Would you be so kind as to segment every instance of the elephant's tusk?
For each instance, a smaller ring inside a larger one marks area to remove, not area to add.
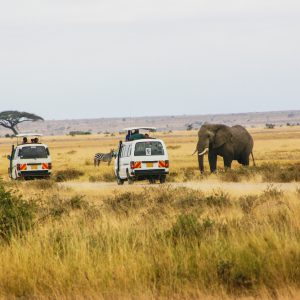
[[[197,155],[201,156],[207,153],[209,149],[207,148],[205,148],[203,152],[202,152]]]

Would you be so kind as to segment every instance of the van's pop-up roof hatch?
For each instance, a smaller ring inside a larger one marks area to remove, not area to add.
[[[142,127],[133,127],[125,128],[121,131],[128,132],[126,131],[141,130],[146,130],[152,132],[156,132],[157,128],[153,127],[149,127],[145,126],[144,127],[140,126]]]
[[[126,141],[136,140],[137,139],[141,139],[145,138],[144,134],[141,134],[139,131],[141,130],[145,131],[154,132],[156,131],[156,128],[155,127],[141,126],[137,126],[135,127],[123,128],[125,129],[121,130],[127,134],[128,132],[128,135],[126,135]],[[136,134],[139,136],[135,136],[135,131],[138,131],[139,133]],[[134,136],[136,137],[133,139],[130,138]]]
[[[18,134],[16,135],[17,141],[17,145],[22,144],[23,140],[24,137],[29,138],[38,138],[43,136],[42,134],[34,133],[20,133],[22,134]],[[19,139],[21,139],[21,143],[19,143]]]

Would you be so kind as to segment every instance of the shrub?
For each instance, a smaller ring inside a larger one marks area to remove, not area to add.
[[[84,200],[84,196],[77,195],[73,196],[70,198],[61,198],[58,194],[54,194],[50,199],[49,198],[46,207],[42,208],[43,212],[43,219],[48,217],[59,218],[63,215],[67,215],[69,214],[71,210],[82,209],[88,208],[89,207],[88,202]]]
[[[181,147],[181,145],[171,145],[167,147],[169,150],[174,150],[182,148]]]
[[[191,242],[195,239],[199,240],[207,233],[211,232],[214,225],[214,221],[208,217],[202,221],[202,223],[198,221],[197,217],[193,214],[182,214],[177,217],[176,221],[169,230],[166,231],[165,234],[166,237],[171,237],[173,241],[177,241],[181,239],[185,239],[187,241]]]
[[[269,185],[268,185],[266,189],[263,191],[262,198],[266,198],[268,199],[273,198],[277,199],[283,197],[284,194],[282,190],[281,190],[277,187],[271,184]]]
[[[204,194],[200,191],[188,189],[183,190],[183,189],[179,190],[178,189],[177,197],[177,201],[176,199],[175,205],[181,209],[193,209],[193,211],[200,208],[202,211],[202,209],[205,204],[205,198]]]
[[[54,195],[50,198],[48,202],[47,212],[45,213],[44,218],[50,216],[56,218],[60,217],[64,214],[69,212],[68,208],[65,204],[63,200],[58,195]]]
[[[55,180],[56,182],[60,182],[77,179],[84,174],[83,172],[75,169],[64,169],[66,170],[61,170],[56,172]]]
[[[147,196],[147,191],[144,193],[125,192],[120,194],[115,194],[115,195],[104,200],[104,203],[109,206],[108,207],[117,212],[123,212],[128,213],[130,209],[134,209],[139,208],[144,205],[144,201]]]
[[[278,164],[272,163],[274,164],[263,164],[259,167],[257,169],[262,175],[263,181],[270,182],[283,182],[300,181],[300,164],[289,165],[283,166]]]
[[[34,217],[35,213],[35,204],[32,202],[28,202],[24,200],[20,197],[13,196],[10,191],[6,191],[3,186],[0,185],[0,237],[8,242],[12,236],[16,234],[19,235],[29,229],[33,224]]]
[[[105,173],[102,175],[102,177],[103,181],[106,182],[114,182],[116,179],[116,177],[113,171]]]
[[[236,171],[237,170],[232,170],[231,169],[227,170],[227,171],[220,174],[220,178],[222,181],[229,182],[237,182],[241,181],[242,178],[241,177]]]
[[[84,200],[84,196],[74,195],[76,196],[71,197],[68,201],[68,203],[72,209],[80,209],[84,208],[88,206],[88,203]]]
[[[191,214],[182,214],[184,215],[179,215],[176,221],[172,226],[171,229],[166,232],[166,236],[170,236],[174,239],[183,238],[200,238],[202,235],[202,227],[195,215]]]
[[[67,152],[67,154],[72,155],[76,153],[78,151],[74,150],[71,150]]]
[[[183,181],[189,181],[193,179],[195,175],[195,171],[197,170],[198,172],[198,169],[193,167],[185,167],[187,168],[183,168],[179,171],[183,174]]]
[[[93,176],[95,175],[91,175],[89,178],[89,182],[98,182],[102,181],[102,177],[99,175]]]
[[[225,172],[221,173],[220,174],[220,178],[222,181],[229,182],[239,182],[244,179],[249,179],[250,177],[255,175],[256,173],[255,167],[251,167],[239,166],[238,168],[234,169],[227,169]]]
[[[251,213],[252,210],[254,206],[256,201],[258,200],[258,196],[254,195],[247,195],[240,198],[239,199],[239,204],[244,213],[248,213],[247,214]]]
[[[116,179],[114,172],[113,171],[111,172],[104,173],[101,175],[91,175],[89,178],[89,182],[102,182],[100,181],[109,182],[114,182]]]
[[[35,180],[30,183],[30,186],[35,188],[38,189],[44,190],[49,189],[53,189],[51,188],[57,187],[56,181],[55,183],[53,180]]]
[[[217,191],[213,191],[213,193],[205,198],[205,201],[208,206],[226,207],[231,205],[229,194],[221,190],[215,190]]]
[[[167,182],[175,182],[175,181],[178,176],[178,172],[173,171],[169,173],[169,174],[166,178]]]
[[[87,166],[89,166],[93,164],[91,160],[90,159],[86,159],[84,164]]]
[[[217,270],[217,274],[219,281],[225,285],[229,285],[230,281],[231,273],[232,273],[233,263],[231,259],[220,259],[217,263],[217,267],[216,265]]]
[[[73,136],[80,135],[91,135],[91,132],[89,131],[71,131],[70,130],[69,135]]]

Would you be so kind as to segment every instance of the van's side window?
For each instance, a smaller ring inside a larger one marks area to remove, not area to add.
[[[122,157],[129,157],[131,153],[131,145],[125,145],[122,147],[121,156]]]
[[[126,157],[129,157],[131,154],[131,145],[129,145],[127,146]]]
[[[123,145],[122,148],[121,153],[121,157],[124,157],[125,155],[126,146]]]

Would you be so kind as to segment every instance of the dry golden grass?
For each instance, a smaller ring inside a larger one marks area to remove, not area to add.
[[[262,176],[255,173],[258,169],[249,170],[250,175],[235,163],[233,173],[210,175],[203,178],[197,173],[197,156],[191,156],[195,148],[197,137],[197,131],[160,134],[168,146],[172,173],[177,174],[171,179],[177,183],[163,186],[134,185],[121,187],[111,183],[100,183],[105,178],[109,178],[113,165],[102,164],[98,169],[93,166],[93,155],[97,152],[106,152],[117,146],[120,136],[45,137],[44,142],[48,144],[52,155],[54,172],[72,168],[83,172],[82,176],[68,184],[51,181],[9,181],[6,174],[8,164],[6,158],[11,146],[11,139],[1,139],[1,172],[5,189],[34,203],[35,211],[32,228],[20,235],[13,235],[10,241],[0,241],[0,296],[6,298],[79,299],[83,298],[98,299],[166,298],[185,299],[193,298],[208,299],[253,299],[257,297],[265,299],[298,299],[300,282],[300,200],[299,184],[291,182],[286,190],[277,186],[269,186],[263,182]],[[283,168],[287,164],[294,165],[300,161],[300,127],[271,129],[251,129],[255,142],[255,157],[259,167],[266,163],[276,163]],[[243,184],[253,182],[253,190],[245,190]],[[223,183],[229,186],[228,192],[216,188]],[[193,181],[198,181],[195,189]],[[184,180],[186,187],[180,185]],[[219,159],[219,168],[223,163]]]
[[[93,167],[93,157],[96,152],[109,152],[112,148],[116,149],[118,145],[118,141],[124,137],[117,134],[114,136],[107,135],[103,135],[80,136],[71,137],[71,136],[45,137],[42,140],[49,145],[53,161],[54,172],[60,170],[71,168],[84,172],[84,176],[80,177],[80,181],[89,181],[90,177],[101,179],[104,174],[111,175],[113,167],[104,163],[98,168]],[[300,162],[300,127],[282,127],[274,129],[250,129],[255,142],[254,153],[257,164],[268,163],[278,163],[282,164]],[[197,131],[187,131],[189,132],[156,133],[156,136],[161,138],[165,141],[168,148],[171,172],[174,174],[173,179],[177,181],[196,179],[200,178],[197,167],[197,157],[190,155],[194,152],[197,141]],[[14,140],[1,138],[0,141],[2,162],[0,166],[0,174],[3,174],[3,180],[7,179],[7,173],[8,163],[6,156],[10,153],[11,145]],[[218,167],[222,169],[223,163],[220,157],[218,160]],[[238,167],[238,162],[233,162],[233,168]],[[206,170],[208,170],[207,158],[206,160]]]

